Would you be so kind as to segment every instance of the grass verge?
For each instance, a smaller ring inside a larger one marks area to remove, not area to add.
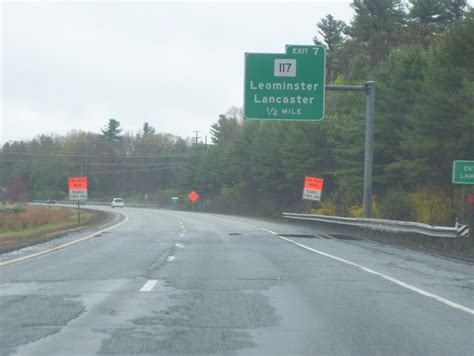
[[[111,215],[105,212],[86,209],[81,209],[81,224],[77,225],[77,210],[72,208],[48,206],[27,205],[25,211],[19,212],[0,212],[0,253],[3,253],[50,240],[62,236],[66,233],[81,230],[93,225],[99,224],[105,222]]]

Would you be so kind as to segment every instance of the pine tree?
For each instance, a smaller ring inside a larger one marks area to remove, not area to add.
[[[401,163],[404,168],[407,181],[416,184],[424,184],[431,183],[438,186],[450,187],[452,161],[459,159],[471,159],[474,155],[474,11],[471,11],[464,20],[454,23],[447,32],[443,34],[430,51],[428,57],[425,78],[413,112],[409,119],[409,126],[404,132],[402,144],[404,151],[404,158]]]
[[[120,122],[114,119],[110,119],[108,123],[105,128],[101,130],[102,134],[102,137],[109,141],[115,141],[119,139],[120,137],[120,133],[124,130],[120,128]]]
[[[151,126],[148,122],[144,122],[142,130],[143,132],[143,136],[146,136],[155,134],[156,131],[154,127]]]

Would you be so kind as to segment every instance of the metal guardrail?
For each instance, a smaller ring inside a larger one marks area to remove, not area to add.
[[[393,232],[406,233],[416,233],[438,238],[450,238],[455,239],[457,236],[457,232],[456,227],[435,226],[416,222],[410,222],[391,220],[363,218],[351,218],[319,215],[305,214],[283,213],[283,218],[307,221],[314,221],[349,226],[355,226],[372,230]]]
[[[140,208],[150,208],[155,209],[159,208],[159,206],[154,204],[150,204],[130,203],[125,203],[126,208],[127,207]],[[112,202],[101,202],[85,201],[85,203],[80,205],[87,207],[88,205],[91,206],[110,206]],[[63,201],[59,201],[59,200],[54,203],[57,204],[77,205],[77,201],[69,201],[71,200]],[[34,200],[33,203],[38,203],[45,204],[48,202],[44,200]]]

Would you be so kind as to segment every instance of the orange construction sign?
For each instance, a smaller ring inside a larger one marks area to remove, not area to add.
[[[193,202],[194,202],[199,198],[199,194],[194,191],[192,191],[192,192],[188,194],[188,199],[192,201]]]
[[[83,190],[88,188],[88,184],[87,177],[85,176],[78,176],[76,177],[69,177],[68,181],[69,185],[69,190],[79,189]]]
[[[307,200],[320,201],[321,201],[321,197],[323,186],[324,179],[322,178],[313,177],[309,176],[305,176],[303,194],[302,198]]]
[[[313,177],[309,176],[305,176],[304,187],[306,189],[318,190],[322,190],[323,189],[323,185],[324,179],[322,178]]]

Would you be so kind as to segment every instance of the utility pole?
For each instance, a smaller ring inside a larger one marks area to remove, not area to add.
[[[195,144],[197,148],[198,146],[198,141],[200,137],[198,135],[200,131],[193,131],[195,134]]]

